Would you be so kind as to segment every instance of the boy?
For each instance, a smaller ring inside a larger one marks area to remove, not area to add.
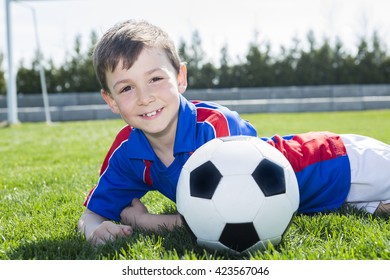
[[[99,181],[86,199],[85,204],[87,208],[81,217],[78,224],[79,230],[94,244],[103,244],[108,241],[131,234],[135,226],[157,231],[162,226],[171,229],[176,225],[180,226],[182,222],[180,215],[151,215],[139,199],[148,191],[157,190],[175,202],[177,181],[182,167],[191,154],[204,143],[214,138],[232,135],[257,135],[253,126],[240,118],[238,114],[216,104],[208,102],[190,102],[182,96],[187,86],[187,75],[185,65],[181,63],[172,41],[166,33],[159,28],[144,21],[126,21],[113,26],[102,38],[97,45],[93,54],[96,73],[102,87],[101,95],[114,113],[119,114],[127,124],[118,134],[103,163]],[[346,201],[373,212],[380,206],[390,202],[390,179],[385,170],[390,170],[390,146],[367,137],[350,135],[341,137],[331,133],[317,132],[285,137],[262,138],[283,152],[292,164],[299,180],[301,201],[300,212],[309,213],[337,209]],[[368,171],[376,175],[377,181],[373,188],[371,182],[362,182],[360,164],[367,165],[356,158],[360,152],[364,154],[384,170]],[[378,151],[366,149],[367,145],[376,147]],[[377,174],[386,174],[381,177]]]

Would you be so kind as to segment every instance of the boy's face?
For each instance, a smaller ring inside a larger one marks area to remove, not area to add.
[[[179,104],[179,95],[185,92],[187,84],[186,73],[186,68],[183,64],[180,69],[180,73],[177,74],[164,51],[157,48],[144,48],[135,62],[130,69],[123,69],[123,65],[121,60],[114,72],[106,72],[106,78],[111,94],[102,91],[103,97],[114,113],[120,114],[126,123],[133,127],[141,129],[145,133],[147,137],[156,137],[175,132],[177,123]]]

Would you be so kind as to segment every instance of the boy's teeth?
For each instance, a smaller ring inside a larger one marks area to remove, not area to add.
[[[154,116],[156,113],[156,111],[153,112],[149,113],[146,114],[147,118],[148,117]]]
[[[157,112],[161,111],[162,110],[157,110],[149,113],[145,113],[143,116],[151,117],[157,114]]]

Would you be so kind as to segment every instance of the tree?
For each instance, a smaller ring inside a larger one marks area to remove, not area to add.
[[[198,31],[193,31],[190,44],[181,39],[178,50],[181,59],[187,64],[189,88],[206,88],[217,87],[221,88],[304,85],[390,83],[390,58],[387,53],[387,49],[376,32],[368,39],[362,37],[357,45],[357,54],[350,54],[345,51],[341,40],[337,39],[333,45],[327,37],[319,44],[311,30],[307,35],[307,48],[303,48],[300,41],[294,37],[292,47],[286,48],[282,46],[280,52],[277,56],[271,56],[271,47],[269,43],[258,43],[256,31],[254,40],[250,43],[248,51],[244,57],[238,57],[237,62],[233,63],[230,58],[228,45],[224,45],[221,49],[221,55],[218,68],[208,60],[202,46],[202,41]],[[98,39],[96,32],[91,32],[88,45],[85,51],[82,49],[82,36],[76,36],[72,52],[66,56],[65,62],[57,68],[51,59],[42,62],[45,67],[45,74],[48,92],[97,92],[100,88],[92,65],[92,52]],[[41,92],[38,58],[37,53],[30,66],[21,61],[17,74],[17,88],[19,93],[37,93]],[[0,52],[0,94],[6,93],[4,72],[1,67],[4,57]]]
[[[214,65],[209,62],[202,65],[200,71],[198,72],[197,79],[198,79],[196,85],[199,88],[211,88],[216,86],[218,81],[217,80],[217,71],[218,71]]]
[[[5,95],[6,91],[6,85],[4,72],[2,64],[3,64],[4,56],[0,51],[0,95]]]
[[[242,85],[246,87],[269,86],[274,84],[274,77],[271,70],[271,62],[270,51],[271,47],[270,44],[266,44],[264,52],[261,51],[260,46],[255,42],[250,44],[248,52],[246,56],[246,63],[242,66],[244,67],[245,77],[243,77],[244,85]]]
[[[205,56],[206,56],[201,44],[202,44],[201,38],[199,33],[197,30],[193,32],[191,40],[191,45],[188,47],[184,40],[181,40],[178,49],[179,55],[184,62],[186,63],[188,72],[188,83],[191,88],[201,88],[205,83],[202,79],[206,76],[202,74],[202,68],[205,63]],[[206,67],[205,66],[204,71],[210,71],[211,69],[210,65]],[[211,78],[215,80],[215,77]]]
[[[41,90],[40,78],[39,73],[39,60],[37,52],[35,56],[35,57],[31,63],[31,67],[26,67],[23,60],[21,61],[20,62],[16,76],[16,81],[17,93],[29,94],[32,93],[39,93]]]
[[[236,80],[234,79],[233,74],[233,69],[231,65],[230,64],[230,59],[229,55],[228,46],[225,44],[221,49],[220,67],[219,68],[217,72],[217,79],[216,83],[219,88],[228,88],[237,86]]]
[[[21,61],[18,69],[16,78],[17,84],[17,92],[25,94],[34,94],[42,92],[42,87],[40,78],[39,63],[44,64],[44,72],[47,90],[48,93],[53,92],[57,92],[59,82],[61,78],[58,74],[58,70],[51,59],[46,64],[43,60],[39,61],[39,54],[36,52],[35,58],[33,60],[30,67],[26,67],[23,60]]]
[[[224,45],[221,49],[220,66],[218,70],[217,68],[216,75],[216,87],[223,88],[232,88],[239,87],[244,84],[246,70],[242,61],[238,56],[236,64],[232,64],[228,51],[228,46]]]
[[[273,86],[284,86],[293,85],[296,79],[295,70],[297,58],[296,59],[297,48],[286,49],[286,48],[282,46],[278,60],[277,58],[272,66],[274,78]],[[296,41],[297,44],[300,41]]]
[[[309,49],[308,51],[302,50],[300,52],[299,58],[297,62],[296,69],[296,81],[297,85],[306,85],[313,84],[313,83],[315,79],[314,77],[316,70],[314,67],[313,60],[313,55],[315,47],[315,39],[314,34],[311,30],[307,35],[307,39],[309,44]]]
[[[95,92],[99,90],[100,86],[96,78],[95,72],[93,67],[92,54],[93,49],[97,41],[97,34],[93,31],[90,35],[90,41],[86,52],[82,52],[82,41],[80,35],[76,36],[74,44],[73,54],[68,58],[66,60],[63,66],[59,69],[59,73],[62,81],[59,90],[63,92]]]
[[[353,83],[354,77],[352,68],[354,64],[352,56],[347,54],[343,49],[343,45],[340,39],[336,37],[335,45],[333,51],[332,69],[333,75],[333,84],[349,84]]]
[[[383,83],[387,80],[388,82],[388,74],[386,77],[386,72],[383,72],[381,65],[386,61],[387,56],[385,51],[382,46],[377,32],[374,32],[372,39],[372,45],[371,47],[365,38],[361,38],[360,42],[358,46],[358,52],[355,60],[356,68],[356,82],[365,84],[370,83]]]

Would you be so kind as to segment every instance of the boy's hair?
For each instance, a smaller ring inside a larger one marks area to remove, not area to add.
[[[106,79],[106,72],[109,71],[113,72],[118,65],[120,60],[123,60],[123,66],[125,70],[131,68],[141,52],[146,47],[155,47],[164,50],[177,73],[180,71],[180,59],[173,42],[166,32],[160,28],[142,20],[138,21],[134,20],[128,20],[115,25],[106,32],[97,44],[93,53],[93,63],[96,74],[101,86],[106,92],[110,93]]]

